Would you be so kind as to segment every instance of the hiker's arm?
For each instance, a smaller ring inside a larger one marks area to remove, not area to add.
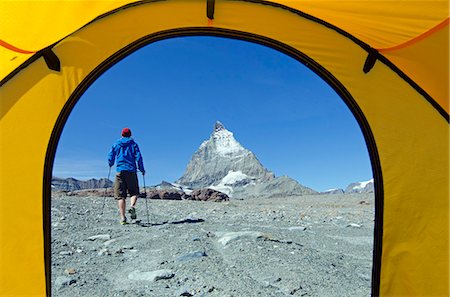
[[[138,169],[143,173],[141,174],[145,174],[144,164],[143,163],[143,159],[141,153],[137,144],[135,146],[135,154],[138,166]]]
[[[114,164],[115,162],[115,154],[116,156],[115,150],[115,146],[112,146],[112,147],[108,155],[108,163],[111,168]]]

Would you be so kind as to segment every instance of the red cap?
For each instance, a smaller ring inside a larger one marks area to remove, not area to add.
[[[131,135],[131,130],[128,128],[123,128],[121,134],[123,137],[130,137]]]

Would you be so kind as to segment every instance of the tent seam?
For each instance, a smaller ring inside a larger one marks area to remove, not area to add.
[[[415,44],[424,39],[445,28],[445,27],[449,25],[449,22],[450,18],[448,18],[443,21],[434,27],[423,33],[407,41],[392,47],[384,48],[377,48],[378,51],[381,52],[395,51],[396,50],[402,49]]]

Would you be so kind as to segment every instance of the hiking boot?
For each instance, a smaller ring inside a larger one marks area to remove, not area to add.
[[[128,211],[130,214],[132,220],[136,220],[137,217],[135,208],[133,207],[128,210]]]
[[[122,225],[124,225],[128,224],[127,219],[126,217],[120,221],[121,226]]]

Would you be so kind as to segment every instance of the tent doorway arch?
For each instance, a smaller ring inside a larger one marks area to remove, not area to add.
[[[162,145],[168,148],[171,147],[171,143],[166,140],[164,137],[160,137],[151,134],[156,130],[163,130],[167,132],[171,131],[171,135],[174,132],[184,134],[187,133],[191,135],[191,138],[194,133],[191,132],[192,126],[184,120],[180,131],[178,129],[167,129],[168,127],[159,123],[162,119],[158,118],[153,115],[155,111],[157,113],[170,114],[172,119],[180,118],[177,116],[177,114],[172,112],[172,109],[165,109],[160,107],[160,103],[151,103],[151,110],[154,111],[148,114],[146,111],[143,115],[141,111],[145,110],[148,111],[148,109],[143,101],[152,101],[168,100],[174,108],[179,108],[178,104],[173,104],[172,98],[175,96],[173,92],[170,92],[170,96],[165,95],[165,93],[161,94],[161,90],[157,87],[164,81],[173,81],[174,82],[172,86],[161,87],[164,90],[167,88],[177,88],[177,86],[181,88],[185,94],[183,101],[193,102],[188,105],[197,105],[197,108],[202,106],[199,106],[198,102],[195,100],[190,101],[189,97],[193,99],[203,95],[195,92],[195,96],[191,93],[192,89],[188,87],[190,84],[197,84],[197,81],[200,86],[205,84],[204,77],[198,78],[198,71],[192,71],[192,77],[196,77],[196,80],[187,80],[189,83],[186,83],[182,75],[175,75],[168,77],[165,71],[163,71],[157,66],[155,67],[155,63],[149,63],[151,66],[144,66],[145,57],[151,60],[157,59],[160,63],[167,63],[165,67],[172,70],[167,70],[167,72],[183,72],[186,69],[191,69],[196,66],[190,64],[189,65],[184,64],[181,60],[192,60],[199,55],[196,52],[194,57],[192,50],[196,50],[201,44],[206,43],[222,54],[212,55],[215,57],[224,55],[224,57],[229,64],[231,61],[227,59],[227,56],[233,57],[241,61],[244,65],[253,65],[256,62],[252,60],[247,63],[247,61],[243,61],[237,57],[240,55],[244,56],[244,49],[232,51],[231,54],[223,54],[224,48],[215,46],[215,42],[210,42],[219,39],[219,38],[204,38],[178,37],[180,35],[180,32],[175,33],[177,34],[175,39],[178,41],[165,39],[152,43],[152,39],[146,40],[151,44],[144,42],[141,45],[149,48],[137,49],[134,51],[127,52],[126,55],[123,55],[117,58],[118,62],[117,65],[114,65],[114,61],[111,59],[111,65],[114,68],[106,67],[102,70],[106,72],[102,75],[102,71],[97,72],[97,79],[92,80],[93,84],[91,86],[82,86],[86,88],[86,93],[80,91],[81,97],[77,98],[70,98],[76,101],[72,102],[74,104],[74,109],[70,113],[67,124],[65,125],[64,132],[61,133],[62,136],[58,142],[59,142],[57,155],[60,155],[61,152],[62,143],[64,143],[66,139],[69,140],[70,137],[66,138],[65,135],[72,129],[72,134],[75,129],[77,129],[74,121],[72,121],[76,114],[78,116],[86,111],[87,118],[83,119],[83,122],[92,123],[88,126],[95,127],[95,130],[107,132],[109,129],[106,126],[114,125],[117,124],[117,121],[121,121],[123,116],[118,117],[118,116],[108,112],[104,114],[108,114],[107,118],[113,117],[115,119],[113,122],[103,119],[97,122],[94,119],[92,122],[89,115],[91,111],[88,112],[86,106],[90,105],[99,112],[105,109],[105,105],[116,105],[122,102],[132,109],[136,109],[131,106],[139,106],[139,111],[134,111],[134,116],[140,114],[139,117],[145,117],[145,118],[151,114],[151,124],[146,121],[144,131],[135,134],[137,139],[143,153],[144,153],[144,160],[146,157],[145,156],[158,156],[159,159],[161,157],[152,150],[152,154],[146,153],[142,150],[146,148],[142,138],[144,137],[143,132],[145,132],[145,138],[151,137],[152,139],[157,140],[157,143]],[[257,114],[260,108],[257,106],[267,104],[267,100],[274,100],[279,102],[280,105],[290,105],[289,110],[297,110],[298,113],[301,112],[302,105],[307,105],[305,101],[318,101],[313,99],[318,98],[323,99],[312,94],[311,97],[307,96],[305,97],[297,94],[302,94],[300,89],[305,88],[305,86],[294,88],[296,91],[288,93],[292,94],[292,97],[296,98],[296,101],[303,102],[303,104],[294,105],[287,100],[282,94],[279,98],[277,95],[267,96],[273,98],[264,100],[252,99],[250,97],[255,97],[258,98],[258,96],[239,96],[239,92],[237,91],[231,95],[228,93],[228,97],[234,97],[236,94],[238,98],[241,98],[240,101],[249,101],[256,105],[252,107],[252,113]],[[352,129],[350,130],[341,128],[342,132],[341,136],[342,139],[349,139],[347,137],[351,137],[350,134],[356,133],[361,138],[361,133],[357,131],[358,128],[354,120],[354,116],[350,115],[349,110],[345,110],[346,106],[343,104],[343,101],[340,101],[342,99],[336,98],[337,97],[333,91],[327,91],[328,96],[330,99],[325,100],[333,101],[328,104],[334,103],[333,107],[339,107],[339,111],[336,110],[337,113],[345,111],[346,117],[352,120],[352,128],[356,128],[356,130]],[[289,65],[291,69],[285,69],[285,71],[291,74],[284,74],[282,79],[288,76],[291,77],[297,74],[301,77],[304,77],[304,80],[312,81],[309,76],[315,76],[309,69],[304,70],[306,67],[303,67],[303,65]],[[209,76],[215,76],[216,72],[219,77],[229,77],[231,73],[226,70],[220,68],[216,68],[213,65],[215,64],[209,64],[209,68],[207,64],[205,65],[204,61],[201,64],[202,71],[199,72],[208,73]],[[212,91],[206,92],[208,94],[215,94],[221,91],[219,90],[228,89],[229,87],[236,88],[236,86],[232,86],[232,84],[223,82],[222,84],[217,80],[215,82],[218,83],[221,87],[220,87],[214,83],[214,79],[211,79],[211,88],[207,88]],[[100,138],[105,138],[101,136],[98,136],[98,133],[94,132],[95,135],[94,139],[89,140],[90,136],[83,137],[83,143],[97,143],[97,146],[100,144],[100,149],[102,147],[104,148],[109,146],[109,143],[104,144]],[[273,51],[267,48],[263,50],[268,53],[269,51],[275,56],[277,61],[283,64],[286,63],[285,60],[289,60],[292,64],[298,64],[299,62],[298,60],[293,60],[279,53],[273,53]],[[100,87],[96,87],[96,84],[105,86],[109,80],[109,84],[114,81],[116,85],[119,82],[123,83],[122,87],[120,86],[111,86],[112,90],[108,90],[108,93],[104,93],[102,94],[99,92]],[[175,60],[177,62],[169,61],[163,61],[168,55],[157,55],[163,46],[158,43],[163,44],[166,43],[165,47],[169,53],[169,52],[175,56]],[[288,127],[289,124],[284,123],[285,128],[277,125],[277,129],[287,129],[295,133],[291,134],[293,137],[292,138],[302,138],[307,136],[302,135],[302,132]],[[370,270],[372,267],[371,263],[368,263],[369,261],[365,261],[364,267],[369,278],[365,285],[367,296],[370,289]],[[248,45],[245,48],[246,53],[253,53],[253,55],[258,55],[262,49],[260,51],[255,50],[256,48],[262,48],[262,46],[254,44],[250,46]],[[260,85],[261,88],[266,89],[266,92],[271,94],[275,93],[270,89],[281,90],[270,83],[265,82]],[[238,72],[232,73],[241,77],[241,80],[246,80],[247,75],[255,80],[254,74],[252,75],[251,70],[250,73],[244,72],[244,74],[239,73],[243,70],[234,70]],[[235,105],[240,100],[230,100],[229,104],[234,106],[233,110],[236,110],[236,115],[233,117],[235,118],[241,114],[237,109],[242,108],[239,105]],[[325,135],[325,133],[334,133],[326,129],[330,129],[329,124],[334,122],[335,125],[340,126],[340,123],[332,119],[325,130],[322,125],[322,131],[317,133]],[[184,111],[189,118],[188,122],[197,122],[198,120],[192,118],[198,116],[194,114],[194,116],[189,109]],[[238,44],[244,44],[244,42],[237,42],[238,41],[226,40],[228,47],[232,47],[233,43],[236,48]],[[155,165],[155,161],[153,161],[150,170],[150,176],[154,176],[155,172],[159,171]],[[189,39],[193,39],[197,41],[196,46],[189,46],[181,48],[180,44],[190,44]],[[316,125],[311,122],[315,122],[310,120],[302,121],[304,125],[309,126],[311,128]],[[333,171],[333,165],[331,164],[325,168],[322,167],[322,171],[324,174],[328,172],[326,170],[331,170],[329,172]],[[132,72],[126,70],[123,64],[130,64],[134,66]],[[133,120],[127,119],[126,122],[130,122],[131,128],[138,126],[142,128],[142,122],[139,125],[133,124]],[[224,96],[214,96],[216,100],[208,100],[213,102],[217,100],[220,101],[224,100]],[[309,61],[304,58],[297,58],[300,59],[305,63],[307,60],[311,67],[314,67],[313,61]],[[124,84],[130,94],[129,96],[119,90],[123,89]],[[320,114],[326,113],[327,109],[325,108],[322,111],[321,108],[315,108]],[[330,90],[329,86],[326,86],[322,79],[320,87]],[[94,103],[89,104],[89,100],[96,101],[98,99],[99,101],[104,102],[102,104],[98,103],[96,105]],[[321,153],[312,153],[309,156],[315,159]],[[265,60],[263,60],[264,58],[255,58],[256,61],[263,64]],[[177,140],[177,143],[183,146],[183,137]],[[368,159],[366,154],[363,164],[368,168],[367,164]],[[295,154],[292,154],[290,162],[295,162]],[[364,248],[366,252],[369,248],[372,255],[372,244],[370,244],[370,247]],[[103,118],[102,113],[98,113],[96,117],[93,118]],[[328,149],[328,154],[334,155],[333,149]],[[292,146],[292,143],[289,141],[282,146]],[[312,142],[318,141],[308,138],[308,145],[305,146],[309,146],[309,143]],[[152,52],[150,48],[153,47],[160,49],[158,52],[154,50]],[[272,78],[270,76],[263,75],[265,80],[268,80]],[[243,88],[248,88],[251,89],[255,87],[250,84]],[[149,91],[146,93],[141,90],[147,88],[152,91]],[[302,153],[302,149],[296,149],[300,155],[305,153]],[[259,160],[264,160],[263,157],[260,157],[256,149],[254,152],[257,153],[258,158],[263,158]],[[106,216],[102,218],[103,221],[110,218],[110,216]],[[53,262],[53,269],[57,270],[58,266],[55,266],[55,262]],[[372,241],[372,234],[366,232],[365,235],[370,236]],[[318,87],[312,87],[312,92],[315,93],[315,91]],[[289,260],[292,263],[298,262],[292,258]],[[300,83],[302,79],[295,79],[296,83]],[[124,110],[125,117],[131,116]],[[359,150],[364,150],[363,145],[359,146]],[[321,120],[322,123],[328,123],[326,119]],[[58,157],[55,159],[55,166],[57,166]],[[301,263],[296,264],[300,271]],[[370,208],[374,207],[372,198]],[[183,53],[182,58],[178,57],[178,54]],[[59,209],[58,204],[56,206],[52,204],[53,209],[55,207]],[[272,108],[272,115],[277,112]],[[80,131],[87,131],[79,126]],[[271,139],[271,141],[279,142],[280,140]],[[177,53],[174,54],[172,49],[175,48]],[[205,115],[202,113],[199,115],[200,117],[205,117]],[[255,134],[262,133],[260,131],[254,131]],[[203,51],[201,55],[209,55]],[[133,81],[132,85],[128,84],[128,81]],[[316,196],[319,204],[320,196]],[[152,81],[156,79],[159,83],[155,83]],[[320,68],[316,69],[317,72],[320,72],[321,70]],[[94,95],[89,94],[96,94],[98,98],[94,98]],[[156,53],[155,56],[150,55],[150,53]],[[209,105],[206,105],[206,109],[209,109],[210,107]],[[60,176],[53,171],[53,175]],[[78,238],[83,238],[82,234],[78,236]],[[315,77],[315,80],[320,80],[319,77]],[[75,128],[68,129],[68,126],[71,126]],[[131,57],[135,55],[142,58]],[[127,99],[129,97],[130,101],[122,101]],[[306,174],[303,175],[304,178],[309,176]],[[354,280],[357,281],[358,277],[355,276]],[[245,56],[248,60],[249,56],[248,54]],[[138,96],[134,96],[132,94],[140,94]],[[109,95],[107,94],[120,94],[120,95]],[[222,121],[222,117],[216,117]],[[171,179],[163,179],[171,182]],[[373,213],[369,220],[373,219]],[[125,81],[122,81],[123,78],[127,77]],[[209,95],[206,95],[207,98],[211,99]],[[301,211],[302,207],[296,208]],[[347,284],[353,283],[351,281],[348,281]],[[293,82],[289,80],[289,84],[292,84]],[[130,58],[127,63],[124,61]],[[348,160],[351,160],[352,157],[348,157]],[[235,32],[234,36],[240,32]],[[187,107],[183,105],[183,110]],[[271,116],[270,112],[266,116]],[[80,148],[84,147],[84,145],[80,145]],[[63,214],[67,218],[68,216],[67,214]],[[332,236],[333,232],[328,233]],[[136,53],[136,51],[141,51],[140,53]],[[334,84],[338,84],[338,82],[333,82]],[[140,86],[146,86],[141,89]],[[250,124],[251,121],[245,121]],[[150,128],[155,126],[159,128]],[[348,230],[353,228],[344,228]],[[338,170],[343,173],[342,169]],[[156,182],[161,181],[161,179],[157,180]],[[274,68],[266,65],[266,67]],[[103,98],[108,98],[108,100],[105,100]],[[249,141],[247,138],[245,138],[247,142]],[[52,166],[48,166],[48,168],[52,168]],[[326,178],[322,178],[325,182]],[[85,106],[83,109],[80,106]],[[148,130],[151,130],[150,135]],[[81,118],[77,121],[80,122]],[[178,45],[176,48],[174,45]],[[207,60],[213,60],[211,58]],[[156,69],[152,69],[154,66]],[[197,89],[194,86],[193,89]],[[93,88],[90,91],[89,88]],[[301,97],[305,99],[303,101]],[[205,111],[205,108],[201,109]],[[226,121],[222,123],[226,124]],[[237,128],[235,132],[238,132]],[[148,148],[151,146],[148,144]],[[280,159],[276,159],[278,162]],[[73,172],[76,173],[76,169]],[[154,209],[158,213],[156,208]],[[206,226],[202,228],[208,228]],[[277,254],[274,250],[274,254]],[[83,270],[87,270],[84,267]],[[184,51],[185,48],[188,50]],[[319,89],[317,92],[320,93]],[[330,139],[331,143],[333,140]],[[323,157],[325,154],[322,153]],[[209,42],[204,42],[208,40]],[[172,46],[167,46],[167,44]],[[164,155],[162,158],[164,160]],[[147,185],[152,183],[147,183]],[[371,232],[373,231],[371,227]],[[62,263],[57,261],[57,263]],[[241,295],[246,295],[241,293]],[[223,44],[215,41],[220,44]],[[250,50],[254,49],[255,51]],[[124,72],[121,72],[122,69]],[[246,104],[247,107],[249,104]],[[305,106],[306,109],[309,109]],[[320,165],[317,166],[320,168]],[[142,183],[142,180],[139,181]],[[109,206],[112,208],[112,205]],[[55,253],[55,250],[52,251]],[[360,267],[363,267],[361,264]],[[220,39],[224,39],[224,38],[220,38]]]
[[[48,260],[48,229],[49,191],[54,149],[68,115],[81,94],[100,73],[122,56],[149,42],[181,35],[216,35],[247,40],[272,47],[300,60],[322,76],[342,97],[359,122],[368,145],[376,185],[377,213],[375,257],[372,294],[376,296],[415,295],[447,295],[448,288],[448,140],[448,116],[433,99],[385,59],[356,38],[335,27],[286,6],[267,2],[233,1],[217,3],[214,11],[209,0],[205,17],[205,3],[193,1],[135,2],[106,13],[38,53],[1,81],[2,108],[1,121],[3,138],[10,140],[2,148],[2,153],[10,157],[1,159],[9,174],[2,177],[2,184],[17,185],[16,176],[29,180],[27,207],[20,221],[14,228],[2,229],[4,238],[13,238],[2,244],[0,252],[9,255],[0,273],[1,279],[8,279],[2,285],[0,293],[18,292],[17,295],[42,295],[48,285],[50,275],[43,274],[42,254]],[[2,197],[15,197],[14,186],[1,187]],[[20,255],[9,254],[22,240],[28,242]],[[21,275],[24,270],[30,274],[30,286],[24,288]],[[13,215],[2,209],[2,220],[14,221]],[[26,149],[18,149],[23,138],[32,140]],[[31,199],[43,195],[43,202]],[[35,222],[44,220],[44,228]],[[24,173],[20,170],[26,166],[29,170]],[[36,113],[36,108],[45,114]],[[404,150],[412,146],[415,150]],[[417,228],[427,232],[416,232]]]

